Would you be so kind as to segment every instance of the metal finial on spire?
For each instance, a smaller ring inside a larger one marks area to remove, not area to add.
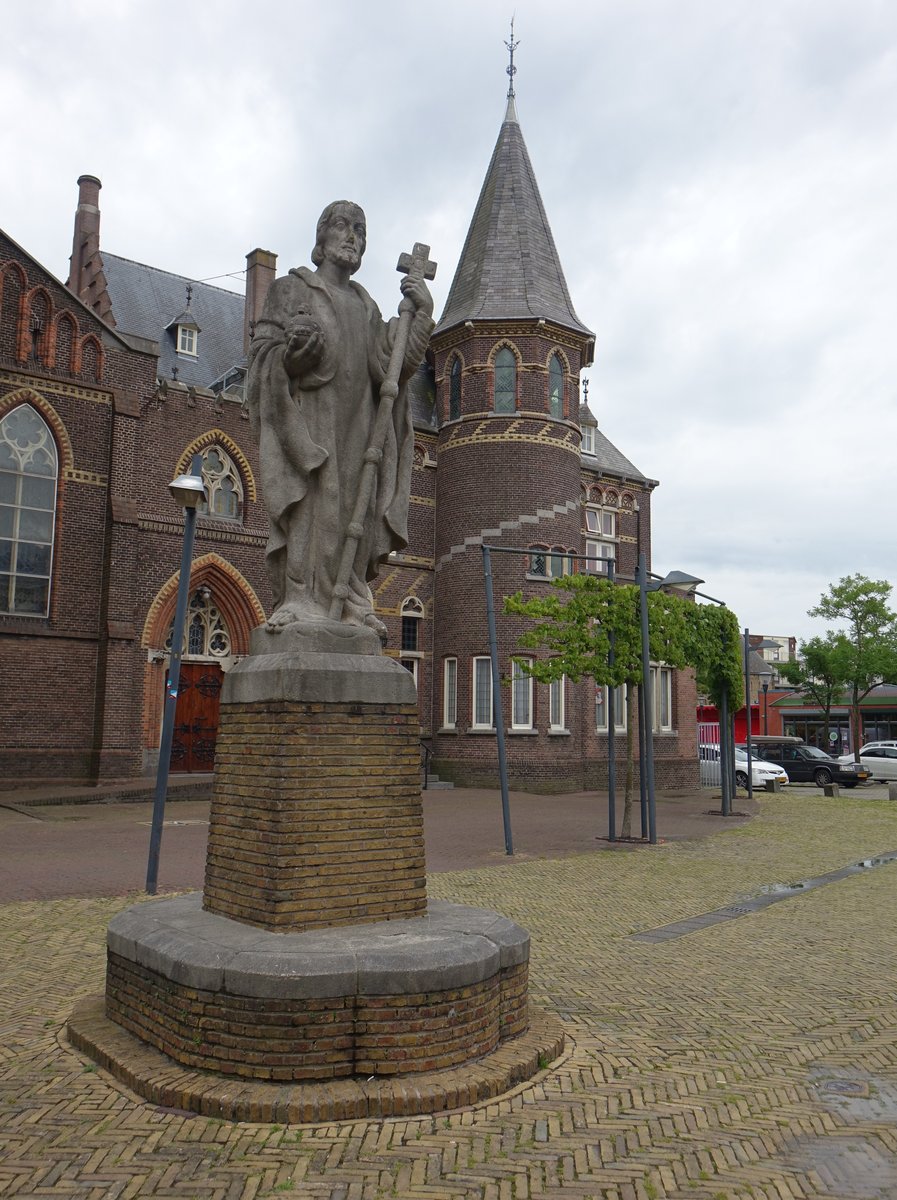
[[[189,310],[192,301],[193,287],[189,282],[186,286],[186,305]]]
[[[514,65],[514,53],[520,41],[514,39],[514,17],[512,16],[510,28],[510,40],[506,40],[505,44],[509,52],[510,59],[509,65],[506,69],[509,79],[509,86],[507,95],[509,100],[515,98],[514,79],[517,69]]]
[[[581,384],[583,399],[583,403],[587,405],[588,403],[589,381],[589,377],[583,377]]]

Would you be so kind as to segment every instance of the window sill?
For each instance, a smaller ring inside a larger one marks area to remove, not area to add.
[[[550,737],[567,737],[571,736],[571,731],[568,729],[549,729],[546,734]]]
[[[523,737],[538,736],[538,730],[531,728],[510,728],[506,730],[506,736],[519,737]]]
[[[445,735],[454,736],[458,735],[459,729],[455,726],[446,726],[436,729],[436,735],[439,736]]]
[[[468,735],[481,736],[479,735],[496,736],[496,729],[493,727],[487,727],[477,726],[475,727],[470,727],[467,731]]]

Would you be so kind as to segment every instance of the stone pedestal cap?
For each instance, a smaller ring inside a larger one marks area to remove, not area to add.
[[[331,653],[290,650],[290,641],[275,643],[285,648],[281,651],[266,650],[243,659],[226,675],[222,695],[223,704],[245,704],[278,701],[367,704],[372,705],[396,704],[417,706],[417,695],[412,675],[395,660],[378,654]],[[286,632],[268,637],[286,639]]]

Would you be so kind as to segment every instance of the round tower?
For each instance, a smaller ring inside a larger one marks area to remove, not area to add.
[[[517,117],[512,87],[507,109],[442,317],[431,340],[436,380],[439,428],[435,546],[434,709],[435,753],[440,773],[462,783],[494,782],[496,753],[484,592],[482,544],[526,550],[526,554],[496,552],[492,557],[497,612],[503,596],[520,590],[535,595],[556,575],[571,569],[582,538],[579,375],[593,360],[594,338],[574,310]],[[523,678],[502,688],[510,776],[529,785],[561,790],[577,786],[582,752],[563,721],[563,695]],[[509,679],[522,628],[519,619],[498,615],[499,669]]]

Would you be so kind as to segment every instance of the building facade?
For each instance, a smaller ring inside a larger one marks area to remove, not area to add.
[[[221,681],[271,604],[263,563],[267,521],[257,487],[257,453],[242,402],[246,349],[277,264],[273,253],[256,249],[248,256],[246,297],[121,258],[100,248],[99,180],[81,177],[69,281],[65,287],[7,238],[0,239],[0,478],[7,490],[0,512],[10,526],[5,607],[0,605],[4,721],[0,757],[7,783],[54,778],[99,780],[148,773],[156,764],[183,524],[166,484],[199,454],[211,499],[198,521],[172,769],[202,771],[212,767]],[[389,560],[374,585],[375,603],[391,634],[387,650],[416,675],[422,735],[439,773],[459,783],[495,785],[497,769],[482,556],[483,543],[512,551],[493,555],[495,595],[538,594],[561,572],[615,568],[619,580],[632,581],[640,549],[650,557],[652,481],[611,444],[580,394],[580,373],[592,363],[595,339],[573,308],[511,95],[447,302],[410,393],[415,430],[409,546]],[[598,786],[606,779],[608,696],[592,684],[537,685],[512,666],[521,622],[498,613],[498,640],[511,784],[533,790],[560,791]],[[697,781],[695,691],[691,674],[654,665],[656,775],[659,786],[687,786]],[[624,705],[618,704],[619,757],[625,750]],[[35,487],[44,507],[30,505]]]

